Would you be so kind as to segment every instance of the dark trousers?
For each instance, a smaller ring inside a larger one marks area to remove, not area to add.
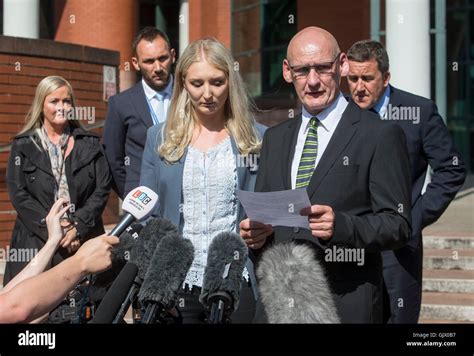
[[[423,252],[422,245],[415,249],[408,245],[402,248],[383,252],[383,264],[384,286],[386,290],[384,297],[388,297],[388,302],[384,302],[384,322],[393,323],[418,323],[421,306],[422,282],[422,272]]]
[[[178,309],[180,310],[183,320],[183,324],[197,324],[204,323],[207,317],[205,308],[199,301],[199,297],[202,289],[194,286],[191,291],[186,287],[180,295],[181,300],[178,303]],[[237,310],[233,312],[230,318],[232,324],[252,323],[255,313],[255,309],[256,303],[252,288],[247,282],[243,282],[240,294],[240,302]]]

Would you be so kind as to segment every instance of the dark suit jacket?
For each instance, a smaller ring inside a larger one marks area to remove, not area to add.
[[[113,188],[122,199],[129,191],[138,186],[139,182],[142,157],[146,139],[146,135],[147,129],[153,125],[146,97],[143,88],[141,80],[133,87],[109,99],[107,115],[103,135],[104,147],[113,178]]]
[[[381,322],[381,297],[382,263],[380,251],[398,248],[406,243],[410,234],[410,184],[409,161],[405,138],[401,128],[391,123],[381,121],[376,114],[361,109],[353,103],[349,103],[312,177],[307,189],[311,204],[331,205],[335,213],[335,224],[334,235],[327,243],[312,236],[309,230],[289,227],[274,227],[273,243],[296,239],[315,247],[318,258],[325,268],[336,302],[342,322]],[[261,158],[255,191],[275,191],[291,189],[291,166],[302,116],[268,129],[264,135]],[[365,249],[365,262],[361,267],[355,262],[330,262],[325,260],[324,249],[332,246]]]
[[[415,120],[392,120],[402,128],[406,136],[410,160],[412,191],[411,197],[412,203],[412,236],[407,244],[415,248],[421,248],[421,233],[424,228],[435,221],[440,217],[463,184],[466,176],[465,164],[456,150],[447,128],[438,112],[436,105],[433,101],[395,88],[391,86],[391,92],[389,104],[393,108],[408,107],[419,108],[419,118]],[[431,182],[427,187],[425,194],[421,194],[422,189],[425,179],[428,163],[433,171]]]

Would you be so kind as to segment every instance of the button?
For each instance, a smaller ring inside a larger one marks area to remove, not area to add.
[[[30,182],[31,182],[35,181],[36,177],[34,176],[30,176],[29,178]]]
[[[294,227],[293,230],[294,233],[299,233],[300,230],[299,227]]]

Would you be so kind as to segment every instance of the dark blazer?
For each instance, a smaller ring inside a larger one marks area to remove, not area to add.
[[[410,178],[408,154],[404,135],[400,127],[380,120],[376,114],[361,109],[353,103],[349,103],[311,179],[307,189],[311,204],[331,205],[335,213],[335,225],[333,237],[327,242],[317,239],[307,229],[275,226],[273,238],[266,244],[293,240],[308,243],[315,248],[317,256],[325,268],[342,322],[381,322],[382,268],[381,250],[400,248],[406,243],[410,234]],[[260,192],[286,190],[291,189],[291,166],[301,120],[299,116],[267,130],[264,137],[259,170],[255,190]],[[332,246],[365,249],[365,261],[361,267],[355,262],[326,262],[324,249]]]
[[[110,98],[108,105],[108,110],[103,133],[103,140],[105,151],[110,167],[113,178],[113,188],[122,199],[129,191],[138,186],[140,177],[141,162],[146,138],[147,129],[153,125],[153,123],[141,80],[133,87]]]
[[[412,235],[407,243],[412,247],[421,248],[421,233],[424,228],[434,222],[440,217],[463,184],[466,177],[466,171],[464,163],[459,154],[456,150],[448,130],[441,117],[434,102],[428,99],[395,88],[390,86],[391,91],[389,103],[392,107],[408,107],[419,108],[420,117],[418,123],[411,120],[394,120],[393,122],[399,125],[405,133],[410,160],[410,165],[412,189],[411,195],[412,207]],[[425,179],[428,163],[431,167],[433,172],[425,193],[421,194]]]
[[[17,213],[17,217],[12,235],[11,248],[22,248],[41,249],[48,237],[45,218],[54,202],[54,179],[49,158],[45,151],[37,147],[33,140],[41,147],[40,139],[31,131],[16,136],[12,144],[7,173],[7,184],[10,198]],[[77,228],[82,242],[105,232],[101,216],[106,204],[110,190],[111,178],[109,168],[98,136],[82,129],[76,128],[71,132],[75,140],[73,149],[65,162],[65,168],[71,201],[74,205],[76,211],[70,215],[77,223]],[[28,261],[23,262],[8,262],[6,267],[4,284],[12,278],[26,265]],[[59,248],[53,257],[51,267],[70,256],[66,249]]]

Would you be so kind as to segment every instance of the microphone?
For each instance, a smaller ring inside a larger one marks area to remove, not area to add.
[[[140,220],[147,216],[153,209],[158,201],[158,195],[150,189],[144,186],[139,186],[128,193],[124,199],[122,205],[122,209],[125,213],[121,220],[110,233],[111,236],[120,236],[125,230],[130,225],[137,220]]]
[[[120,323],[132,302],[136,299],[137,294],[149,265],[153,252],[161,238],[171,232],[177,232],[177,227],[173,225],[170,221],[160,218],[151,218],[148,222],[141,230],[130,253],[130,259],[120,273],[117,279],[120,279],[123,273],[130,273],[125,268],[129,265],[133,265],[137,270],[137,272],[129,284],[112,285],[98,308],[92,323]],[[124,292],[115,290],[114,288],[125,288]],[[109,294],[115,297],[106,299]],[[102,306],[107,302],[108,306]]]
[[[154,252],[161,239],[171,233],[178,233],[178,228],[172,223],[169,220],[161,218],[152,218],[147,223],[140,234],[139,239],[140,243],[137,243],[133,251],[132,249],[130,263],[135,264],[138,268],[138,273],[133,282],[125,299],[118,310],[112,323],[120,323],[130,306],[136,299],[138,293],[150,264]]]
[[[89,294],[91,300],[96,302],[102,299],[114,280],[119,274],[126,263],[130,260],[131,252],[135,246],[138,237],[143,227],[141,224],[131,224],[119,237],[120,243],[112,249],[112,266],[106,271],[93,275],[91,288]]]
[[[129,261],[131,257],[132,252],[143,228],[143,225],[137,223],[129,226],[125,230],[119,237],[120,243],[112,249],[112,260],[116,262],[120,262],[125,263]]]
[[[208,323],[214,324],[218,323],[229,322],[230,315],[233,311],[237,310],[239,303],[242,275],[248,255],[248,249],[244,241],[238,234],[231,232],[223,232],[214,237],[209,247],[208,257],[203,280],[203,284],[201,294],[199,300],[205,307],[209,314]]]
[[[269,323],[340,323],[334,301],[322,267],[316,258],[312,248],[303,244],[298,244],[292,242],[277,244],[267,249],[263,254],[257,269],[262,304],[267,315]]]
[[[121,301],[125,299],[130,287],[134,280],[138,272],[137,266],[128,262],[113,283],[109,290],[100,304],[94,317],[90,322],[91,324],[110,323],[112,319],[111,317],[115,316],[117,309],[117,301]]]
[[[178,297],[178,293],[184,282],[187,273],[194,259],[194,248],[191,241],[182,237],[177,233],[170,233],[162,239],[155,251],[149,268],[147,272],[141,289],[138,296],[140,302],[146,309],[141,322],[144,324],[156,323],[157,314],[159,319],[165,316],[167,310],[173,308],[176,304]]]

